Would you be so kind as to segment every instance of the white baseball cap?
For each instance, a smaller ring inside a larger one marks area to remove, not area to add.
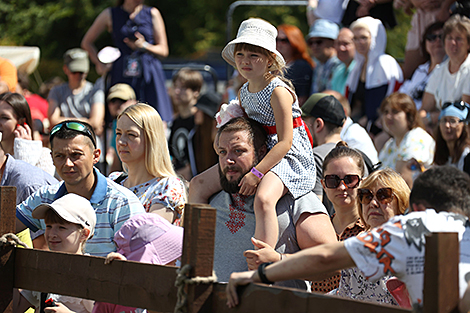
[[[41,204],[34,209],[32,213],[33,218],[40,219],[44,219],[47,211],[51,209],[61,217],[68,222],[81,225],[85,228],[90,230],[90,233],[87,239],[88,239],[93,235],[96,224],[96,214],[89,200],[76,194],[71,193],[63,196],[50,204]]]

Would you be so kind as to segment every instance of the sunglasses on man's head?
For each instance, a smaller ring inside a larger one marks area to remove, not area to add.
[[[386,204],[392,202],[393,200],[393,193],[392,188],[386,187],[388,188],[381,188],[376,192],[375,197],[376,197],[378,202],[382,204]],[[362,189],[358,189],[358,195],[360,203],[367,205],[368,204],[373,200],[374,196],[374,195],[370,189],[366,189],[360,188]]]
[[[81,122],[77,122],[73,121],[75,122],[63,122],[56,125],[51,129],[50,134],[50,140],[52,143],[53,136],[60,130],[64,127],[67,129],[76,131],[90,138],[92,142],[96,149],[96,143],[92,133],[85,124],[79,123]]]
[[[324,182],[327,188],[332,189],[338,188],[342,181],[346,187],[349,188],[356,188],[359,184],[361,180],[360,176],[358,175],[345,175],[344,178],[341,178],[337,175],[326,175],[324,178]]]

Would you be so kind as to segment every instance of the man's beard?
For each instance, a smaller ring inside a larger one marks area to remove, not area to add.
[[[229,170],[242,170],[237,166],[227,166],[223,172],[221,169],[219,164],[218,170],[219,169],[220,184],[221,184],[223,190],[231,194],[234,194],[239,192],[240,188],[239,184],[242,179],[249,171],[246,172],[241,174],[239,178],[235,181],[229,181],[226,177],[226,172]],[[258,162],[254,161],[252,166],[250,168],[251,171],[251,168],[256,166]]]

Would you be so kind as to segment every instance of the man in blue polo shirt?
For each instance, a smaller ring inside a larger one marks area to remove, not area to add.
[[[58,174],[64,180],[59,184],[48,186],[44,186],[18,205],[16,210],[17,224],[17,232],[27,227],[34,231],[45,228],[44,221],[32,218],[32,211],[41,203],[50,203],[68,193],[74,193],[89,199],[97,215],[97,221],[94,236],[86,243],[85,252],[96,256],[104,256],[116,250],[113,240],[114,235],[128,218],[135,214],[144,213],[144,209],[137,197],[129,190],[107,179],[94,166],[100,158],[101,150],[96,148],[96,138],[92,128],[88,123],[76,120],[68,120],[54,126],[50,133],[50,140],[53,160]]]

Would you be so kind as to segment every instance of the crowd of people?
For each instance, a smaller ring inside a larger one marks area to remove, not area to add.
[[[241,23],[236,37],[221,50],[222,58],[236,70],[224,95],[209,91],[200,72],[185,66],[174,73],[170,88],[166,87],[161,61],[169,52],[164,22],[158,9],[133,0],[124,0],[100,13],[78,46],[65,52],[63,69],[68,81],[51,84],[46,93],[47,105],[29,91],[21,74],[0,75],[0,144],[1,186],[17,186],[16,232],[23,241],[37,249],[105,257],[105,264],[117,259],[164,265],[181,265],[185,203],[208,203],[217,209],[214,267],[219,282],[227,282],[227,303],[231,308],[239,303],[237,287],[254,281],[352,299],[411,308],[422,306],[424,235],[432,231],[459,232],[461,257],[459,270],[461,313],[470,309],[468,246],[470,207],[470,57],[470,18],[450,12],[451,1],[428,1],[410,0],[376,1],[310,0],[306,11],[310,29],[306,35],[295,25],[283,24],[276,27],[261,18],[249,18]],[[50,312],[146,312],[145,308],[135,308],[27,290],[14,290],[14,313],[34,308]],[[396,26],[391,5],[413,15],[403,65],[386,53],[386,29]],[[104,31],[111,32],[116,48],[98,51],[95,42]],[[91,60],[101,77],[94,83],[87,81]],[[12,72],[8,60],[0,60],[0,71]],[[57,303],[53,311],[44,307],[49,298]]]

